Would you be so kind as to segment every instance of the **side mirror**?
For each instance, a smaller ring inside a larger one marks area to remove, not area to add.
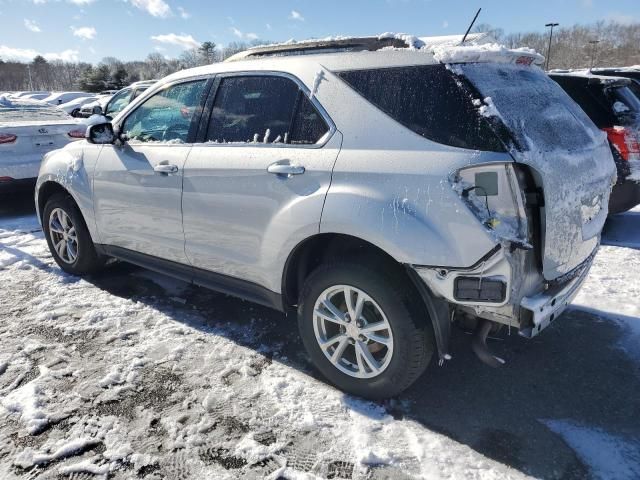
[[[101,115],[103,114],[102,107],[99,105],[97,105],[92,108],[92,115]]]
[[[86,137],[89,143],[96,144],[114,144],[116,140],[116,136],[114,132],[113,127],[111,123],[102,123],[100,124],[92,125],[87,128],[87,132]]]

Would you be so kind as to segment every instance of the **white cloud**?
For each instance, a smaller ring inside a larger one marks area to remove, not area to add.
[[[138,8],[146,11],[151,15],[155,17],[159,17],[164,18],[171,16],[172,12],[170,6],[163,0],[130,0],[133,5]]]
[[[235,27],[231,27],[230,29],[233,34],[237,37],[241,39],[250,40],[255,40],[259,38],[259,36],[255,33],[251,32],[247,33],[242,32],[242,31]]]
[[[271,24],[267,23],[266,26],[267,30],[271,31],[272,29],[272,28]]]
[[[94,39],[97,33],[95,27],[82,27],[76,28],[72,26],[70,28],[72,31],[74,36],[87,40],[91,40]]]
[[[94,2],[96,0],[68,0],[69,2],[74,4],[76,5],[83,6],[88,5]]]
[[[170,34],[157,35],[149,37],[153,40],[160,43],[173,45],[178,46],[184,49],[196,48],[200,47],[201,43],[194,39],[191,35],[170,33]]]
[[[48,60],[61,60],[73,62],[79,61],[78,60],[79,51],[70,49],[59,52],[42,53],[32,49],[24,49],[11,47],[4,45],[0,45],[0,57],[7,59],[24,60],[31,61],[35,56],[41,55]]]
[[[301,13],[295,10],[291,10],[289,17],[290,20],[303,21],[305,20]]]
[[[36,22],[28,19],[24,19],[24,26],[29,30],[36,33],[40,33],[41,31],[40,27],[38,26]]]
[[[581,0],[581,3],[583,7],[588,8],[592,8],[593,6],[593,0]]]
[[[442,23],[442,28],[446,29],[447,28],[449,27],[449,22],[446,20],[445,19]]]
[[[187,19],[191,18],[191,14],[188,12],[182,7],[177,7],[177,9],[179,13],[181,18],[186,20]]]
[[[69,62],[77,62],[79,59],[79,51],[77,50],[68,49],[58,53],[44,53],[43,56],[48,60],[61,60]]]

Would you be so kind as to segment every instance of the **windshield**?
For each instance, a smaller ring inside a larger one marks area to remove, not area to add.
[[[71,118],[65,111],[41,102],[12,98],[10,99],[4,96],[0,96],[0,123],[9,122],[35,122],[51,120],[68,120]]]
[[[477,63],[465,64],[454,67],[456,71],[463,74],[479,92],[490,107],[485,115],[496,114],[508,129],[519,150],[555,151],[560,150],[571,151],[591,148],[601,142],[600,133],[587,116],[556,83],[538,68],[504,64]]]

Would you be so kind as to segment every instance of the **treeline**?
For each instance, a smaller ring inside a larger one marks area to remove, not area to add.
[[[179,70],[221,61],[256,44],[266,44],[271,42],[257,40],[251,43],[234,42],[221,49],[212,42],[205,42],[198,48],[185,51],[177,59],[168,59],[158,53],[149,54],[145,60],[124,62],[112,57],[105,58],[98,64],[49,61],[39,55],[30,63],[0,60],[0,91],[13,90],[68,90],[79,89],[84,91],[95,92],[107,89],[118,89],[135,81],[160,78]],[[550,68],[586,68],[592,66],[617,66],[640,65],[640,23],[602,22],[589,25],[576,25],[569,27],[559,27],[554,30],[551,52]],[[549,38],[548,32],[508,33],[487,24],[477,25],[474,31],[490,31],[498,42],[512,48],[525,47],[532,48],[546,56]]]
[[[179,70],[218,62],[255,44],[266,43],[260,40],[251,43],[233,42],[223,48],[219,48],[212,42],[205,42],[198,48],[185,51],[176,59],[169,59],[159,53],[150,53],[144,61],[122,61],[114,57],[104,57],[98,65],[82,62],[77,63],[58,61],[48,61],[42,56],[35,57],[32,62],[27,63],[0,59],[0,91],[42,90],[51,91],[79,90],[90,92],[97,92],[109,89],[118,89],[139,80],[158,79]]]
[[[632,23],[606,22],[602,21],[591,25],[576,25],[566,28],[561,26],[554,28],[551,49],[549,68],[590,68],[593,60],[593,66],[606,67],[640,65],[640,23]],[[476,31],[487,31],[493,34],[498,42],[510,48],[529,47],[546,56],[549,44],[549,31],[541,32],[515,33],[506,34],[501,30],[486,24],[476,26]]]

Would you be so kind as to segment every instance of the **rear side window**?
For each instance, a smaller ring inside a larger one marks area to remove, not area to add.
[[[398,122],[420,135],[435,142],[461,148],[489,151],[505,151],[503,146],[485,119],[479,115],[469,95],[459,85],[444,65],[428,65],[338,72],[338,75],[367,100]]]
[[[295,82],[285,77],[259,75],[261,76],[244,76],[223,78],[217,90],[206,140],[218,143],[259,143],[316,144],[328,130],[328,126],[309,99],[303,93]]]

